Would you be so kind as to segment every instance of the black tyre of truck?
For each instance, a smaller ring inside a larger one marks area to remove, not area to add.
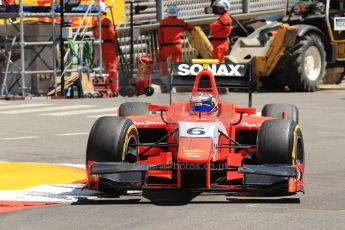
[[[289,104],[267,104],[263,107],[261,115],[267,117],[271,117],[280,119],[284,118],[284,112],[286,113],[287,117],[287,119],[290,119],[294,121],[298,124],[300,123],[300,120],[299,111],[297,107],[297,106]]]
[[[291,120],[277,119],[269,120],[264,122],[261,127],[258,133],[257,140],[257,159],[259,164],[286,164],[291,165],[300,164],[304,164],[304,145],[303,138],[301,130],[299,126],[295,121]]]
[[[268,77],[262,77],[260,78],[261,86],[263,89],[270,90],[278,90],[280,91],[285,88],[285,84],[283,75],[275,73],[273,73]]]
[[[135,126],[131,120],[125,118],[119,117],[112,117],[102,117],[97,120],[93,126],[90,132],[88,141],[87,145],[86,158],[86,162],[90,161],[103,162],[119,162],[126,161],[132,163],[137,161],[133,156],[138,156],[138,148],[130,145],[138,144],[139,141],[138,132]]]
[[[292,50],[288,59],[288,65],[286,70],[289,74],[287,75],[286,82],[291,91],[298,91],[313,92],[317,90],[325,75],[326,65],[326,53],[323,44],[321,40],[318,36],[313,34],[309,34],[300,39],[299,40]]]
[[[143,102],[125,102],[127,103],[122,103],[119,108],[118,113],[120,117],[134,116],[137,115],[145,115],[149,114],[148,107],[149,103]]]

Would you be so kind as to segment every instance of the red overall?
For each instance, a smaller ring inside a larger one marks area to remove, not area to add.
[[[173,16],[170,16],[160,21],[159,29],[158,32],[158,36],[160,48],[160,58],[159,56],[161,71],[161,75],[169,75],[168,67],[166,62],[167,58],[171,56],[173,62],[180,62],[182,57],[182,48],[181,39],[185,30],[192,30],[193,26]]]
[[[225,53],[226,55],[229,50],[229,43],[228,39],[231,33],[231,27],[232,21],[228,12],[226,12],[220,16],[214,23],[210,24],[210,30],[212,35],[211,42],[212,40],[213,50],[213,58],[215,59],[219,59],[221,63],[224,63],[224,59]]]
[[[5,5],[15,5],[15,0],[4,0],[3,3]]]
[[[116,70],[117,72],[118,64],[119,60],[118,59],[117,52],[115,44],[117,35],[113,25],[111,21],[104,15],[102,15],[101,18],[101,30],[103,43],[102,44],[102,56],[104,61],[106,65],[106,71],[109,73],[110,70]],[[98,22],[97,18],[94,18],[93,21],[92,31],[95,38],[97,39],[99,38],[98,31]]]

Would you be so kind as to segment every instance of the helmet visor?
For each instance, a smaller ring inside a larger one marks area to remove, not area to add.
[[[196,102],[192,104],[192,110],[195,112],[211,112],[213,110],[213,106],[211,104],[204,102]]]

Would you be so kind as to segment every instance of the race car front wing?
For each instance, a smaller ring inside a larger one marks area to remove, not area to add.
[[[97,176],[100,184],[103,183],[115,190],[121,189],[128,190],[189,190],[197,192],[234,192],[238,193],[243,192],[268,193],[281,190],[284,186],[288,185],[288,193],[304,192],[303,182],[301,185],[302,178],[301,171],[297,166],[285,165],[244,165],[240,167],[229,167],[216,171],[231,171],[245,174],[244,175],[242,185],[238,186],[226,185],[216,185],[212,184],[210,188],[204,187],[183,188],[175,184],[160,185],[147,183],[148,179],[148,172],[156,170],[170,170],[172,169],[166,166],[141,164],[137,163],[108,163],[99,162],[91,165],[90,170],[91,175]]]

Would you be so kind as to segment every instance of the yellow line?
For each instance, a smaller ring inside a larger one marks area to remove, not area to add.
[[[86,179],[86,174],[84,169],[68,166],[47,164],[25,163],[10,163],[0,162],[0,190],[19,190],[27,188],[44,184],[62,184],[71,183],[82,180]]]

